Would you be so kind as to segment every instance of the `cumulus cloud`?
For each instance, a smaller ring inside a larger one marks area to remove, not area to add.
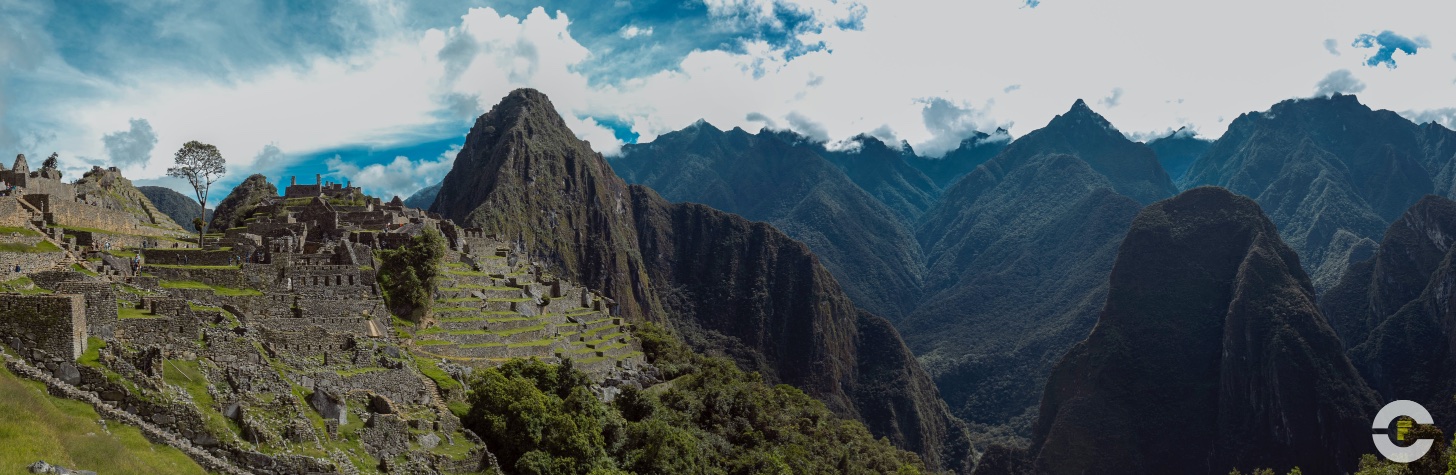
[[[903,148],[902,140],[897,136],[888,124],[884,124],[867,133],[867,135],[877,138],[892,148],[899,150]]]
[[[1354,76],[1352,72],[1346,69],[1340,69],[1330,73],[1317,83],[1315,96],[1319,97],[1330,96],[1336,93],[1349,94],[1359,93],[1365,90],[1366,85]]]
[[[107,155],[113,164],[123,167],[146,164],[150,158],[158,139],[149,122],[145,119],[130,119],[130,129],[107,134],[102,139]]]
[[[423,188],[439,182],[451,168],[461,147],[457,146],[432,159],[412,160],[408,157],[398,156],[389,162],[381,164],[371,164],[361,167],[355,163],[345,161],[337,155],[325,160],[329,176],[350,181],[352,185],[360,187],[368,194],[388,199],[397,196],[404,198]]]
[[[1100,103],[1110,108],[1115,107],[1119,105],[1124,92],[1121,87],[1114,87],[1108,96],[1099,100]]]
[[[270,143],[265,145],[255,156],[250,168],[255,172],[260,172],[278,169],[287,164],[288,158],[278,146],[274,143]]]
[[[1396,64],[1393,54],[1398,51],[1408,55],[1415,55],[1419,49],[1430,47],[1430,41],[1424,37],[1411,38],[1397,34],[1387,29],[1376,35],[1364,34],[1358,36],[1351,45],[1358,48],[1375,48],[1376,52],[1365,60],[1365,65],[1374,67],[1383,64],[1388,68],[1395,68]]]
[[[774,120],[759,112],[751,112],[745,115],[745,121],[750,122],[761,123],[763,128],[766,128],[772,130],[781,130],[780,128]]]
[[[1025,7],[1030,8],[1036,8],[1041,4],[1040,0],[1024,0],[1023,2]]]
[[[630,40],[635,38],[651,36],[653,33],[653,28],[649,26],[650,27],[641,28],[634,25],[629,25],[622,28],[619,33],[622,38]]]
[[[788,114],[786,118],[792,130],[806,137],[819,142],[826,142],[830,141],[830,135],[826,128],[821,124],[796,110]]]
[[[1433,122],[1443,126],[1449,129],[1456,129],[1456,107],[1443,108],[1414,111],[1403,111],[1400,114],[1410,120],[1419,124],[1423,124]]]
[[[947,152],[956,149],[963,140],[978,131],[993,128],[993,124],[989,117],[981,110],[940,97],[933,97],[918,100],[922,104],[921,118],[925,128],[931,132],[931,137],[914,145],[918,154],[931,157],[941,157]]]
[[[1338,48],[1338,41],[1332,38],[1324,40],[1324,45],[1325,48],[1331,55],[1338,56],[1341,54]]]

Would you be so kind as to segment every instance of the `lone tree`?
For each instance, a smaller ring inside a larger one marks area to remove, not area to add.
[[[58,153],[53,152],[43,163],[43,169],[58,169]]]
[[[203,245],[204,236],[207,232],[207,224],[205,218],[206,201],[211,186],[225,175],[225,160],[215,146],[190,140],[175,153],[174,161],[177,166],[167,169],[167,176],[186,178],[194,189],[199,205],[199,218],[205,221],[199,230],[199,248]]]

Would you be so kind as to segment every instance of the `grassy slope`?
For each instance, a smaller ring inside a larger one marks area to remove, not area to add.
[[[171,447],[152,444],[143,437],[138,429],[115,422],[108,424],[110,435],[98,424],[99,415],[85,403],[49,396],[41,384],[19,378],[7,370],[0,368],[0,448],[0,471],[7,473],[22,473],[28,465],[40,460],[66,467],[101,471],[108,474],[203,474],[207,473],[183,453]]]

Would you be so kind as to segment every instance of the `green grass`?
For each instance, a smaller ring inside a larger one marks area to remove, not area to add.
[[[496,333],[502,336],[507,337],[526,332],[543,330],[546,326],[543,324],[525,327],[508,330],[503,330]]]
[[[468,344],[460,345],[460,348],[464,349],[475,348],[482,348],[495,347],[506,346],[502,343],[493,343],[484,343]]]
[[[46,294],[51,293],[43,288],[35,286],[32,280],[29,277],[23,276],[4,282],[0,282],[0,292],[13,292],[25,295]]]
[[[136,308],[126,304],[118,304],[118,319],[144,319],[159,318],[161,317],[144,309]]]
[[[8,235],[11,234],[19,234],[20,236],[35,237],[40,237],[42,234],[32,229],[24,227],[18,227],[0,226],[0,234]]]
[[[463,387],[461,383],[457,381],[440,368],[438,366],[434,360],[426,358],[416,358],[417,367],[425,375],[436,382],[437,386],[444,390],[457,390]]]
[[[118,258],[130,259],[137,256],[136,251],[132,250],[115,250],[106,251],[106,253]]]
[[[40,253],[61,252],[60,248],[48,241],[43,240],[33,245],[29,245],[17,243],[6,243],[0,244],[0,252],[27,253]]]
[[[552,342],[557,341],[553,338],[543,338],[537,340],[522,342],[511,343],[507,345],[510,348],[534,347],[545,346],[549,346]]]
[[[449,345],[454,344],[449,341],[434,339],[430,340],[424,340],[416,342],[417,345],[424,346],[438,346]]]
[[[472,330],[459,330],[449,331],[448,334],[453,335],[483,335],[488,333],[484,330],[478,329],[474,329]]]
[[[477,316],[472,316],[468,317],[457,317],[443,318],[438,321],[445,323],[455,323],[478,322],[484,322],[487,320],[485,318]]]
[[[438,313],[451,312],[470,312],[475,311],[480,309],[473,307],[440,307],[438,308],[434,308],[433,311]]]
[[[86,349],[78,359],[77,363],[95,368],[101,368],[99,361],[99,353],[100,349],[105,347],[105,341],[96,337],[88,337]]]
[[[166,382],[184,389],[192,398],[194,403],[204,416],[204,429],[220,440],[232,440],[239,430],[234,422],[226,418],[214,408],[214,400],[206,389],[208,382],[198,365],[198,361],[180,360],[164,360],[163,377]]]
[[[83,274],[94,277],[98,276],[98,274],[86,268],[78,263],[73,263],[71,266],[72,270],[83,273]]]
[[[179,289],[188,289],[211,290],[217,295],[224,296],[260,296],[264,294],[258,290],[250,289],[237,289],[224,287],[214,286],[195,281],[161,281],[160,285],[162,288]]]
[[[0,471],[7,473],[25,473],[25,467],[38,460],[75,469],[93,470],[108,474],[168,475],[177,474],[203,474],[208,473],[176,448],[149,443],[137,428],[114,422],[108,423],[109,434],[97,424],[100,416],[86,403],[49,396],[41,384],[21,379],[0,367],[0,448]]]

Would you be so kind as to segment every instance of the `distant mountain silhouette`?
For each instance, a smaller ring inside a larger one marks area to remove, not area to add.
[[[169,188],[158,186],[140,186],[135,188],[153,203],[154,207],[180,226],[195,233],[195,229],[191,226],[192,220],[200,217],[198,211],[200,207],[196,200]],[[205,219],[210,221],[214,210],[208,208]]]
[[[1273,467],[1278,474],[1298,465],[1306,473],[1352,472],[1361,454],[1370,451],[1369,419],[1381,405],[1343,353],[1340,341],[1316,307],[1313,288],[1293,250],[1282,243],[1274,225],[1251,200],[1218,188],[1202,187],[1149,206],[1138,214],[1120,247],[1098,325],[1060,361],[1047,384],[1029,452],[1032,474],[1123,474],[1166,473],[1223,475],[1235,468]]]
[[[1166,136],[1147,142],[1148,147],[1153,150],[1163,168],[1175,184],[1179,184],[1188,170],[1197,159],[1212,145],[1213,141],[1197,137],[1195,133],[1185,128],[1181,128]]]
[[[429,209],[433,203],[443,183],[436,183],[436,184],[426,187],[416,192],[402,202],[407,206],[420,209]]]
[[[964,139],[957,148],[948,152],[942,158],[934,158],[911,155],[906,158],[909,163],[927,176],[939,187],[943,189],[947,188],[957,180],[974,170],[978,166],[994,157],[1010,142],[1009,133],[1004,129],[998,129],[993,133],[974,132],[971,137]]]
[[[1330,97],[1289,100],[1273,105],[1268,111],[1243,114],[1231,123],[1227,132],[1188,170],[1187,185],[1218,185],[1256,200],[1279,228],[1283,239],[1299,253],[1303,264],[1320,292],[1334,285],[1352,261],[1349,254],[1367,240],[1377,239],[1390,223],[1428,192],[1450,195],[1456,164],[1456,133],[1434,124],[1419,126],[1391,111],[1370,109],[1351,95],[1336,94]]]
[[[515,90],[477,120],[430,210],[524,245],[537,260],[614,298],[622,314],[671,324],[701,351],[723,352],[771,380],[791,384],[824,401],[834,412],[863,420],[873,433],[921,454],[930,466],[965,471],[973,461],[964,423],[951,416],[929,379],[887,321],[856,308],[810,250],[772,227],[698,204],[672,204],[644,186],[628,186],[598,153],[573,135],[547,98],[535,90]]]

